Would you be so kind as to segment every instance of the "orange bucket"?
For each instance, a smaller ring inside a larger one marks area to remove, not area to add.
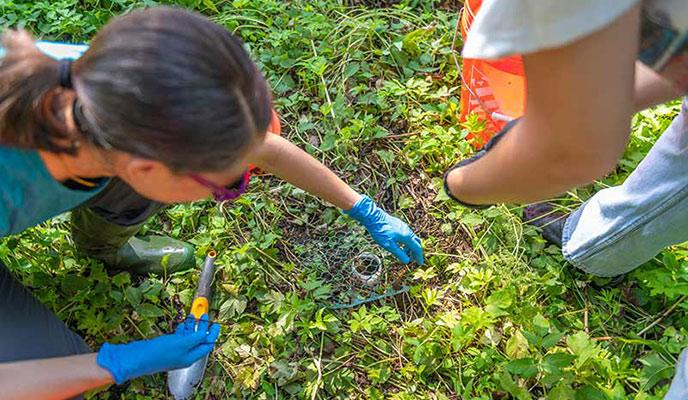
[[[486,123],[486,127],[483,131],[470,133],[468,137],[476,148],[480,147],[496,133],[504,127],[508,121],[521,116],[525,107],[525,92],[526,86],[525,75],[521,56],[515,55],[496,60],[468,59],[463,59],[463,66],[461,72],[462,85],[461,92],[461,108],[460,121],[465,122],[470,114],[474,113],[481,117]],[[465,41],[473,21],[482,3],[482,0],[466,0],[459,22],[462,36]]]

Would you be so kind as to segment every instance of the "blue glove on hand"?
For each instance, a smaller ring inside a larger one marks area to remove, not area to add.
[[[164,335],[151,339],[137,341],[125,344],[113,344],[105,343],[98,352],[96,360],[99,366],[108,370],[112,375],[117,384],[121,384],[131,379],[141,376],[169,370],[188,367],[194,362],[207,354],[212,350],[220,332],[220,327],[217,323],[209,327],[208,315],[204,314],[198,322],[197,327],[195,318],[191,315],[181,324],[177,328],[175,333]]]
[[[413,233],[409,226],[397,218],[390,215],[381,209],[368,196],[364,196],[349,210],[343,212],[364,226],[379,245],[391,253],[401,262],[406,264],[411,261],[411,255],[418,264],[423,265],[424,261],[423,252],[420,239]],[[403,251],[400,244],[404,246]]]

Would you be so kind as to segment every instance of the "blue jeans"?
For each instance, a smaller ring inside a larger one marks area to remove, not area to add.
[[[562,251],[565,258],[573,265],[590,274],[606,277],[616,276],[630,271],[654,257],[664,248],[688,240],[688,98],[684,98],[680,113],[659,139],[644,159],[622,185],[600,191],[567,219],[563,233]],[[688,350],[684,350],[680,358],[676,376],[666,399],[688,399]]]

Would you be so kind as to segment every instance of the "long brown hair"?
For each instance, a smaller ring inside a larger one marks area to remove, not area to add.
[[[244,49],[241,41],[222,27],[195,13],[172,7],[157,7],[138,11],[114,19],[95,36],[88,50],[71,66],[72,80],[81,107],[85,139],[97,144],[139,156],[160,161],[176,171],[219,171],[243,154],[249,143],[266,132],[271,118],[271,98],[267,83]],[[59,63],[37,49],[30,35],[24,31],[8,31],[1,37],[7,54],[0,61],[0,144],[56,152],[74,152],[74,147],[64,145],[67,134],[50,128],[45,115],[45,100],[52,91],[60,90]]]

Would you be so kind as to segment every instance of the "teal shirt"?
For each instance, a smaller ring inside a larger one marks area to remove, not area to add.
[[[76,207],[98,193],[107,182],[102,183],[99,188],[90,191],[72,190],[63,185],[52,177],[45,166],[37,151],[20,149],[0,146],[0,237],[19,232]],[[70,45],[55,43],[39,42],[38,46],[43,52],[57,59],[66,58],[78,58],[88,47],[81,45]],[[0,56],[4,53],[0,50]]]
[[[86,191],[69,189],[51,176],[37,152],[32,150],[24,150],[0,146],[0,237],[20,232],[64,212],[72,209],[94,196],[102,189],[104,183],[97,189]]]

